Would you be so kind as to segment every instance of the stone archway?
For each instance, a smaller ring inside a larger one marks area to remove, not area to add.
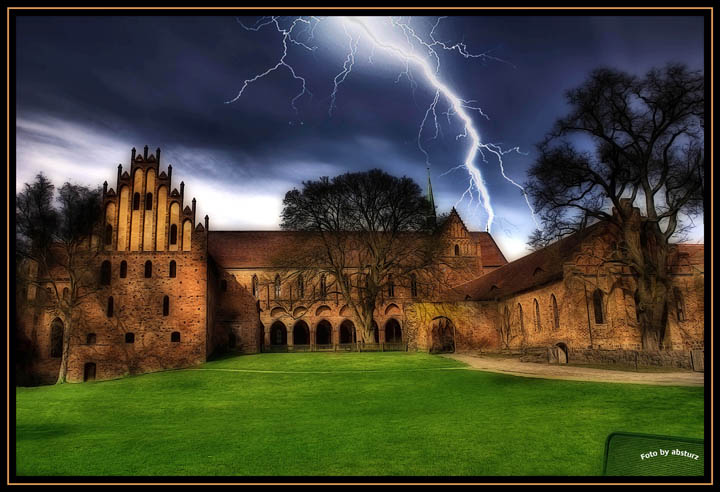
[[[318,324],[316,328],[316,339],[315,341],[316,345],[332,345],[332,326],[329,321],[322,319]]]
[[[455,327],[453,323],[449,318],[443,317],[439,317],[432,320],[431,331],[431,336],[430,353],[451,353],[455,352]]]
[[[355,327],[354,323],[350,320],[344,320],[340,327],[340,344],[348,344],[355,343],[356,337]]]
[[[304,320],[300,320],[295,323],[293,330],[293,345],[310,345],[310,332],[309,327]]]
[[[559,364],[568,364],[568,346],[564,343],[561,342],[556,344],[552,347],[551,352],[552,362]]]
[[[391,318],[386,322],[385,327],[385,343],[402,343],[402,330],[400,324],[397,319]]]
[[[63,343],[64,325],[62,320],[58,317],[53,320],[51,324],[50,345],[50,357],[55,358],[62,358]]]
[[[275,321],[271,327],[270,334],[270,340],[271,346],[283,346],[287,345],[287,330],[284,324],[280,321]]]

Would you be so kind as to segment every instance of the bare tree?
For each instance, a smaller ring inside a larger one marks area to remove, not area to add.
[[[434,226],[434,211],[416,183],[407,177],[397,178],[377,169],[368,172],[344,174],[336,177],[303,182],[303,190],[293,189],[285,195],[281,225],[283,229],[306,232],[290,248],[278,255],[276,266],[284,269],[283,281],[296,282],[301,275],[306,289],[305,295],[312,303],[337,295],[345,301],[361,325],[358,331],[358,342],[371,343],[374,337],[374,314],[376,307],[395,295],[394,290],[402,287],[426,296],[443,283],[444,274],[459,267],[444,260],[448,245],[442,240],[441,229]]]
[[[612,226],[620,239],[615,259],[628,267],[636,281],[637,316],[641,327],[643,348],[656,351],[661,344],[666,322],[666,307],[670,282],[667,271],[670,240],[681,232],[684,218],[702,214],[704,187],[704,74],[700,71],[690,71],[686,66],[670,64],[662,69],[651,69],[643,79],[610,69],[595,69],[583,85],[566,93],[571,113],[556,122],[554,129],[538,147],[540,156],[529,172],[530,179],[526,188],[542,218],[544,228],[535,232],[530,241],[531,246],[538,247],[580,230],[591,220],[603,220]]]
[[[98,239],[101,214],[101,190],[66,183],[60,188],[56,201],[54,185],[41,172],[32,184],[26,184],[25,189],[16,196],[16,260],[23,264],[17,269],[20,275],[18,281],[49,293],[48,302],[62,315],[64,327],[61,363],[57,382],[62,383],[66,381],[70,341],[73,337],[80,313],[80,306],[91,298],[100,286],[98,270],[94,260],[102,246]]]

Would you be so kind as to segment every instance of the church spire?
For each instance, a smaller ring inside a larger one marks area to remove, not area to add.
[[[436,209],[432,187],[430,173],[430,168],[428,165],[427,170],[427,183],[426,198],[430,205],[430,214],[428,217],[428,224],[434,227],[436,222]]]

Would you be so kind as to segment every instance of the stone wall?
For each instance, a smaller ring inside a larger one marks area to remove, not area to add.
[[[207,277],[207,259],[205,251],[205,234],[201,229],[192,232],[192,251],[161,252],[157,251],[105,251],[88,259],[100,279],[101,263],[108,260],[111,265],[110,285],[102,285],[85,299],[78,309],[71,335],[67,379],[71,382],[83,381],[86,363],[95,363],[95,379],[108,379],[120,376],[195,365],[206,361]],[[65,324],[63,317],[50,300],[44,308],[38,309],[35,321],[28,329],[28,336],[36,338],[39,351],[37,363],[38,377],[44,381],[56,380],[61,358],[51,356],[51,328],[54,321]],[[145,278],[145,265],[148,260],[153,265],[150,278]],[[121,264],[124,260],[127,265],[126,276],[121,278]],[[170,262],[175,261],[175,277],[170,277]],[[164,315],[164,296],[168,297],[168,314]],[[109,300],[112,296],[112,312],[109,316]]]
[[[568,362],[573,363],[604,364],[614,364],[626,366],[655,366],[672,367],[686,369],[693,369],[689,351],[677,351],[667,350],[651,352],[647,351],[623,350],[622,349],[612,350],[570,349],[568,356]]]
[[[252,275],[245,274],[241,271],[231,272],[221,269],[215,284],[216,295],[214,330],[224,338],[225,349],[243,353],[260,353],[262,340],[259,334],[259,326],[260,320],[257,300],[251,294]]]
[[[498,351],[501,347],[499,335],[496,327],[497,311],[493,303],[489,303],[470,301],[460,302],[417,302],[406,306],[406,330],[408,338],[408,348],[423,351],[430,351],[433,345],[433,329],[439,319],[448,319],[454,328],[455,348],[456,352],[475,351]]]
[[[578,349],[568,348],[567,353],[567,363],[609,365],[618,365],[628,367],[671,367],[685,369],[693,369],[702,372],[702,351],[697,351],[695,364],[693,364],[690,351],[679,351],[667,350],[650,352],[644,351],[617,349]],[[557,364],[559,361],[553,352],[554,346],[546,346],[544,347],[528,347],[522,350],[522,355],[520,359],[522,362],[545,363]]]
[[[515,349],[563,344],[571,350],[591,349],[610,350],[642,350],[641,328],[637,320],[634,297],[635,281],[626,269],[604,265],[597,259],[610,256],[610,238],[599,236],[583,245],[579,252],[563,265],[563,277],[497,301],[499,330],[504,319],[510,327],[509,346],[503,343],[503,348]],[[668,321],[663,346],[665,350],[685,351],[704,348],[704,276],[702,270],[688,266],[684,268],[674,268],[671,276],[673,288],[668,298]],[[600,294],[600,303],[595,302],[596,289]],[[554,312],[557,304],[557,322]]]

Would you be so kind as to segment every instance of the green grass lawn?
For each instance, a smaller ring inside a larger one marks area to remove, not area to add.
[[[461,369],[462,363],[435,355],[400,353],[306,353],[242,356],[209,362],[196,370],[169,371],[104,382],[16,389],[17,475],[192,475],[249,476],[272,475],[416,475],[600,475],[604,445],[609,432],[623,431],[703,438],[703,388],[654,386],[533,379]]]

